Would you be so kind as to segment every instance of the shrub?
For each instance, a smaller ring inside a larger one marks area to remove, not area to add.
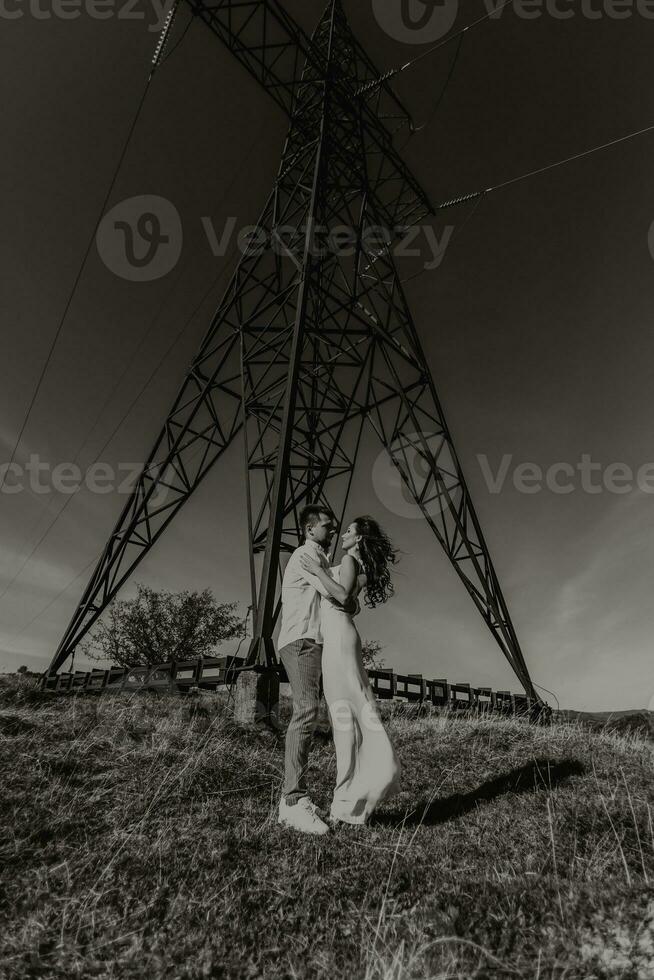
[[[245,635],[246,622],[236,614],[237,603],[217,603],[211,591],[170,593],[165,591],[156,591],[139,583],[135,599],[115,600],[108,606],[105,620],[98,622],[80,647],[80,652],[92,660],[109,661],[123,667],[164,663],[176,659],[191,659],[211,655],[217,645],[231,638]]]

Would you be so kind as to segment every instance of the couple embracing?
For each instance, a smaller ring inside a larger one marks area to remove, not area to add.
[[[388,537],[371,517],[356,518],[342,535],[343,558],[340,564],[330,568],[328,556],[338,523],[333,513],[320,505],[308,505],[300,514],[300,527],[304,540],[288,560],[282,583],[282,619],[277,649],[291,685],[294,711],[286,733],[284,782],[279,808],[278,823],[307,833],[324,834],[329,830],[307,792],[306,775],[310,746],[319,708],[321,674],[333,732],[337,773],[329,817],[332,828],[340,824],[365,825],[377,804],[399,790],[400,763],[383,725],[363,662],[361,639],[352,618],[360,611],[358,596],[363,589],[364,601],[371,608],[386,601],[393,592],[388,566],[397,560]]]

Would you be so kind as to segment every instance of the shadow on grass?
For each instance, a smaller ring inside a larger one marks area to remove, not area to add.
[[[0,734],[7,736],[17,736],[31,733],[36,730],[37,726],[30,722],[14,715],[5,715],[0,717]]]
[[[540,758],[487,781],[468,793],[457,793],[445,798],[429,800],[419,800],[408,815],[396,810],[374,815],[370,823],[389,825],[403,823],[407,826],[420,824],[437,825],[473,810],[482,802],[488,802],[507,793],[521,793],[549,789],[573,776],[583,775],[586,771],[582,763],[574,759],[556,761]]]

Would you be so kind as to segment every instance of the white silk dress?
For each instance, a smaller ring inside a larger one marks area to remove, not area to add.
[[[321,603],[321,630],[323,638],[322,668],[324,693],[331,719],[336,756],[337,774],[330,814],[333,818],[351,824],[365,824],[378,804],[397,792],[400,787],[400,762],[381,720],[375,697],[363,664],[361,638],[353,622],[353,615],[345,612],[326,597],[323,592]],[[330,574],[339,584],[341,564],[330,568]]]

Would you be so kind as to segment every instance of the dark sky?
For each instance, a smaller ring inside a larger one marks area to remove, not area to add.
[[[585,454],[604,468],[622,462],[635,470],[654,459],[653,370],[654,259],[647,242],[654,216],[654,132],[487,196],[466,225],[470,205],[440,213],[433,225],[439,238],[447,224],[455,227],[442,264],[406,287],[415,317],[533,679],[556,693],[562,706],[593,710],[654,706],[652,570],[654,551],[651,492],[586,492],[577,472],[571,493],[519,492],[512,479],[519,463],[577,465]],[[209,216],[219,231],[231,215],[240,227],[255,221],[273,181],[285,131],[285,119],[206,28],[195,23],[154,81],[110,204],[144,193],[171,200],[181,217],[185,242],[177,268],[155,282],[128,282],[110,273],[93,249],[17,455],[22,464],[34,453],[52,466],[64,461],[92,462],[217,275],[228,271],[232,257],[213,257],[200,220]],[[8,460],[145,82],[155,40],[156,9],[141,2],[132,20],[117,3],[111,18],[36,18],[26,5],[1,31],[4,151],[0,159],[2,195],[3,342],[0,430],[3,458]],[[510,8],[466,35],[451,83],[433,124],[409,143],[405,156],[435,202],[493,185],[654,123],[653,24],[634,8],[624,20],[608,16],[609,1],[587,0],[585,8],[558,1],[573,17],[524,19]],[[389,667],[516,690],[520,687],[421,521],[399,515],[373,478],[376,448],[365,446],[351,499],[351,512],[375,512],[404,552],[393,602],[360,618],[362,636],[382,640]],[[77,576],[101,550],[125,498],[82,491],[76,495],[1,601],[0,669],[47,664],[91,573]],[[211,474],[137,573],[135,580],[170,589],[212,587],[219,599],[249,602],[239,447]],[[220,297],[217,284],[99,458],[115,467],[144,459]],[[0,495],[0,591],[4,590],[67,497],[27,491]],[[449,45],[400,77],[398,88],[419,122],[429,113],[447,74],[455,46]],[[383,32],[368,1],[344,4],[356,32],[382,68],[401,64],[426,48],[402,43]],[[505,455],[511,458],[501,492],[490,492],[479,455],[495,473]],[[454,30],[485,14],[485,3],[468,1],[457,8]],[[310,31],[323,4],[287,4]]]

